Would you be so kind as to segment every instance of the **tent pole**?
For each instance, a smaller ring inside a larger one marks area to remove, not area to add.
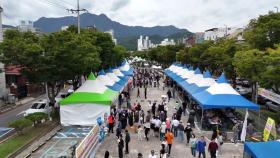
[[[202,122],[203,121],[204,109],[202,108],[201,123],[201,131],[203,129]]]
[[[260,110],[259,108],[258,115],[258,124],[259,130],[261,128],[260,117]]]

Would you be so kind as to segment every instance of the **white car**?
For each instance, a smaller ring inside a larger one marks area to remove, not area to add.
[[[28,110],[24,111],[23,116],[25,117],[31,114],[35,113],[40,112],[48,114],[52,111],[52,109],[47,102],[48,101],[37,101],[39,102],[34,102],[30,108]]]

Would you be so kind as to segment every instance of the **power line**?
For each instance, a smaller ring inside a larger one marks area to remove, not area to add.
[[[71,3],[64,0],[59,0],[62,2],[72,7],[74,7],[76,6]]]

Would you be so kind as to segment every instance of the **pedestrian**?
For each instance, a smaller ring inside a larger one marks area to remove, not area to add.
[[[129,130],[125,130],[126,135],[125,138],[125,154],[128,154],[129,152],[129,145],[130,139],[130,135],[128,131]]]
[[[218,154],[216,155],[221,155],[222,153],[223,137],[221,132],[218,132],[217,140],[216,141],[218,145]]]
[[[151,150],[151,153],[149,154],[149,158],[157,158],[157,156],[155,154],[154,150]]]
[[[197,149],[199,156],[197,157],[201,158],[201,154],[203,157],[204,158],[206,157],[205,152],[206,142],[204,136],[201,136],[201,138],[197,143]]]
[[[164,136],[165,136],[166,128],[166,123],[164,122],[161,123],[160,132],[160,141],[162,141]]]
[[[109,132],[114,133],[113,131],[114,123],[114,118],[113,113],[110,113],[109,117],[108,118],[108,124],[109,128],[108,133],[111,133]]]
[[[110,156],[110,155],[109,151],[105,151],[105,153],[104,158],[109,158]]]
[[[123,154],[124,142],[122,138],[122,137],[121,133],[120,136],[118,140],[118,146],[119,158],[123,158]]]
[[[181,143],[183,143],[184,139],[184,127],[182,123],[182,122],[181,120],[177,128],[178,134],[178,138]]]
[[[166,153],[164,144],[161,144],[160,157],[161,158],[166,158]]]
[[[191,137],[192,129],[189,122],[188,124],[187,122],[187,125],[185,129],[185,132],[187,140],[187,143],[188,145]]]
[[[168,144],[166,140],[166,137],[164,137],[162,143],[161,141],[161,145],[164,145],[165,149],[164,147],[165,150],[165,153],[169,152],[168,151]]]
[[[233,129],[233,142],[236,144],[238,140],[238,135],[239,129],[238,128],[238,124],[236,124],[234,125],[232,131]]]
[[[171,93],[170,89],[167,91],[168,100],[169,102],[171,97]]]
[[[167,129],[171,130],[171,122],[169,118],[166,118],[166,130],[169,130]]]
[[[142,138],[143,136],[143,129],[141,125],[139,125],[137,130],[138,140],[141,141],[144,139]]]
[[[193,158],[197,157],[196,156],[196,152],[197,144],[197,140],[194,134],[192,134],[190,141],[191,149],[191,151]]]
[[[179,122],[176,117],[172,120],[172,125],[174,136],[175,137],[177,137],[177,130],[179,123]]]
[[[155,136],[158,137],[159,135],[159,131],[161,124],[161,122],[157,116],[155,120],[154,119],[155,126],[154,133],[155,131]]]
[[[145,86],[144,89],[144,94],[146,100],[147,98],[147,86]]]
[[[187,104],[185,100],[182,104],[183,115],[186,116],[186,112]]]
[[[215,139],[211,139],[211,141],[208,146],[208,150],[211,156],[211,158],[216,158],[216,152],[218,149],[218,145],[215,141]]]
[[[138,86],[137,91],[137,99],[139,97],[140,99],[140,90]]]
[[[176,88],[174,86],[172,90],[172,95],[175,100],[175,98]]]
[[[167,132],[165,136],[168,144],[168,155],[169,157],[171,153],[171,149],[173,142],[173,138],[174,140],[173,134],[169,131],[171,130],[167,130]]]
[[[149,136],[150,126],[150,122],[146,122],[144,125],[144,129],[145,135],[146,140],[149,141],[149,137],[148,134]]]
[[[143,158],[143,157],[142,153],[138,153],[137,158]]]

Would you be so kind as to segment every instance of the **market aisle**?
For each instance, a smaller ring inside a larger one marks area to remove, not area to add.
[[[129,145],[130,149],[130,153],[128,155],[124,154],[124,158],[137,158],[137,155],[139,152],[142,153],[144,158],[148,157],[151,150],[155,150],[157,157],[159,158],[159,151],[161,147],[160,144],[161,144],[160,139],[152,136],[150,131],[150,140],[147,142],[146,140],[140,141],[137,140],[137,135],[131,127],[130,129],[131,141]],[[161,102],[161,95],[166,94],[168,89],[166,87],[164,92],[161,87],[159,88],[150,88],[149,86],[146,101],[144,98],[144,88],[140,89],[141,98],[136,98],[137,94],[137,88],[133,89],[131,96],[131,102],[132,104],[137,101],[139,101],[143,109],[146,113],[149,108],[148,104],[148,100],[157,101],[157,103]],[[117,144],[117,140],[114,133],[107,137],[101,145],[96,154],[95,158],[103,158],[106,150],[109,151],[112,158],[118,158]],[[172,148],[170,158],[192,158],[191,154],[190,147],[186,145],[186,140],[184,143],[180,143],[175,137]],[[228,144],[226,143],[223,145],[224,151],[222,158],[237,158],[242,157],[243,149],[242,145],[236,146],[230,143]],[[168,108],[168,116],[170,119],[172,114],[175,110],[174,108],[176,99],[171,99],[171,101],[167,104]],[[185,127],[187,120],[187,116],[182,116],[183,124]],[[201,132],[194,130],[197,137],[201,136]],[[208,153],[206,153],[206,157],[210,157]],[[208,141],[207,146],[208,148]]]

